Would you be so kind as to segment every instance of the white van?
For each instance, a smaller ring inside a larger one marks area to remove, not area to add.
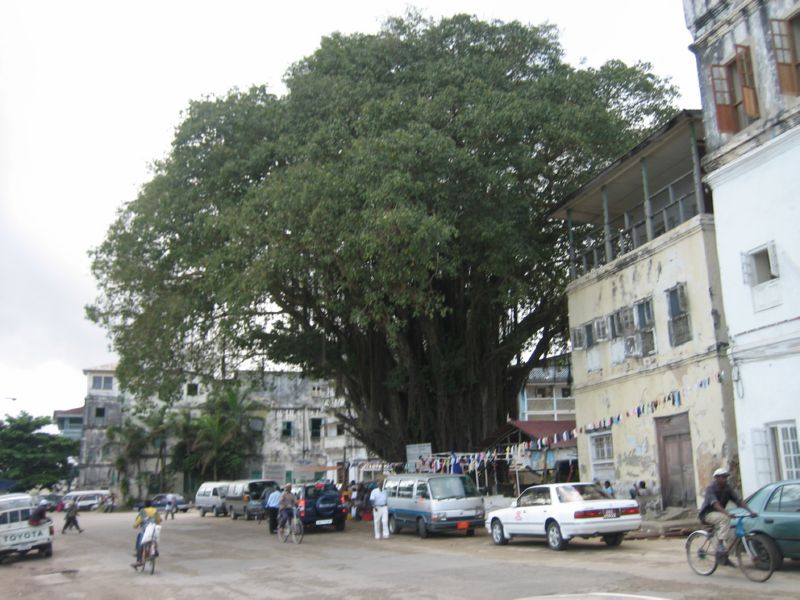
[[[454,530],[464,530],[467,536],[474,536],[476,528],[483,526],[484,512],[483,499],[474,481],[468,475],[454,474],[441,474],[411,473],[389,476],[383,485],[387,495],[390,533],[395,534],[405,527],[414,528],[420,537],[424,538],[431,532]]]
[[[280,484],[273,480],[253,479],[251,480],[241,480],[230,482],[225,497],[225,504],[227,509],[227,513],[235,520],[241,515],[247,520],[251,519],[252,515],[248,514],[248,504],[251,499],[259,500],[267,487],[271,491],[280,487]]]
[[[227,515],[227,509],[225,503],[225,497],[229,486],[229,482],[208,481],[201,484],[195,496],[195,506],[203,517],[210,511],[215,517],[221,515]]]
[[[103,504],[105,498],[109,496],[111,492],[106,489],[91,490],[73,491],[63,496],[62,501],[64,508],[72,501],[77,502],[79,511],[95,510]]]
[[[48,557],[52,555],[52,544],[54,532],[53,522],[49,520],[33,526],[29,521],[30,516],[34,509],[34,500],[29,494],[10,494],[0,496],[0,561],[7,555],[15,553],[25,554],[31,550],[36,550]]]

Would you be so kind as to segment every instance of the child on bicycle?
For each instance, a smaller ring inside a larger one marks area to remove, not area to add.
[[[730,501],[749,512],[751,516],[757,516],[728,484],[729,472],[724,468],[717,468],[713,474],[713,482],[706,489],[704,501],[701,507],[699,515],[700,522],[714,527],[714,534],[719,542],[721,551],[726,552],[731,546],[734,540],[734,535],[731,526],[731,519],[735,516],[727,511],[727,506]],[[725,564],[729,563],[726,558]]]
[[[152,524],[156,525],[162,523],[157,509],[152,506],[151,502],[147,500],[143,508],[138,512],[133,525],[134,529],[139,528],[136,540],[136,556],[137,562],[131,565],[135,568],[142,565],[141,554],[142,537],[148,525]]]

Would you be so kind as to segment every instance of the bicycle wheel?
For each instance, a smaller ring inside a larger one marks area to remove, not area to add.
[[[295,544],[299,544],[302,542],[304,534],[304,529],[303,524],[301,520],[297,518],[292,520],[291,531],[292,539]]]
[[[290,534],[290,528],[288,522],[284,522],[284,523],[278,526],[277,535],[281,542],[286,542]]]
[[[715,570],[717,566],[715,543],[713,536],[708,532],[703,530],[699,530],[694,532],[688,537],[685,545],[687,560],[690,567],[698,574],[704,576],[711,575]]]
[[[761,534],[749,534],[737,540],[735,551],[738,566],[748,579],[757,582],[763,582],[770,578],[776,566],[777,550],[769,537]]]
[[[156,553],[155,548],[151,543],[150,547],[147,566],[149,566],[149,571],[152,576],[155,570],[156,558]],[[144,569],[146,567],[143,567],[143,571]]]

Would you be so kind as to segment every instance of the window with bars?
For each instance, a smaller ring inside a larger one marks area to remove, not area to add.
[[[734,133],[743,129],[760,116],[755,80],[755,75],[749,46],[741,45],[735,45],[735,58],[725,65],[717,64],[711,65],[712,92],[716,109],[717,125],[720,132],[725,133]]]
[[[318,439],[321,437],[323,422],[323,418],[310,418],[310,435],[311,439]]]
[[[780,479],[800,479],[800,444],[798,441],[797,429],[795,425],[791,423],[779,424],[773,427],[774,442],[780,470]]]
[[[613,444],[612,434],[610,432],[597,434],[590,436],[590,447],[592,463],[593,477],[601,481],[615,479],[614,473]]]
[[[779,86],[782,93],[788,95],[800,95],[800,57],[798,57],[798,47],[800,47],[800,14],[792,19],[786,20],[778,20],[774,19],[770,21],[770,29],[779,80]]]
[[[283,421],[281,429],[281,437],[286,438],[291,438],[293,435],[293,421]]]

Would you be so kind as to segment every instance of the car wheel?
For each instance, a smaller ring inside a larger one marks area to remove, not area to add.
[[[39,552],[45,557],[51,557],[53,553],[52,544],[53,543],[48,543],[48,544],[40,548]]]
[[[232,506],[228,506],[228,511],[233,521],[234,520],[238,520],[238,515],[235,510]]]
[[[493,542],[497,545],[504,545],[508,544],[509,539],[505,537],[504,530],[502,524],[499,519],[494,519],[491,524],[491,534]]]
[[[243,514],[245,520],[248,521],[249,521],[253,518],[246,507]]]
[[[389,517],[389,524],[388,522],[389,530],[391,535],[395,535],[400,532],[401,528],[398,524],[395,517],[393,515]]]
[[[219,510],[219,508],[215,505],[213,508],[213,515],[214,517],[218,517],[220,513]]]
[[[422,539],[428,538],[428,531],[424,519],[418,518],[416,523],[417,527],[416,526],[418,536]]]
[[[624,538],[624,533],[616,533],[614,534],[610,534],[602,536],[603,541],[605,542],[607,546],[612,547],[619,546],[622,542]]]
[[[200,511],[201,517],[205,517],[206,513],[206,512],[205,508],[201,508]]]
[[[551,521],[546,527],[548,545],[552,550],[559,551],[563,550],[566,547],[567,543],[564,539],[561,532],[560,527],[557,522]]]

